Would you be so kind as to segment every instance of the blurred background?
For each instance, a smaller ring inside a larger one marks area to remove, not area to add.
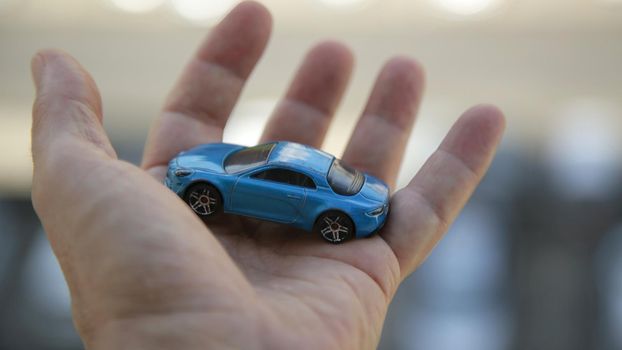
[[[622,128],[622,0],[263,0],[275,17],[274,33],[266,53],[251,78],[225,133],[225,141],[251,145],[257,141],[261,128],[306,50],[321,39],[333,38],[346,42],[358,56],[354,78],[324,146],[329,152],[340,155],[381,64],[394,53],[415,56],[427,69],[428,89],[400,176],[402,186],[435,148],[458,115],[472,104],[489,101],[500,106],[508,116],[508,132],[492,169],[452,229],[424,265],[404,283],[390,309],[380,349],[622,349],[622,141],[619,135]],[[30,111],[33,95],[29,70],[30,57],[38,48],[59,47],[73,54],[91,71],[103,94],[106,127],[121,157],[138,163],[148,128],[181,68],[205,34],[237,0],[0,0],[0,349],[81,349],[71,322],[68,295],[62,276],[30,203],[29,190],[32,169],[29,148]]]

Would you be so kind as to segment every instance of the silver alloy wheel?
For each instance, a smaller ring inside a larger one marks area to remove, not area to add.
[[[340,243],[350,238],[352,229],[352,225],[349,219],[344,215],[340,213],[331,213],[322,217],[319,226],[320,233],[324,239],[332,243]]]
[[[187,199],[187,203],[195,213],[201,216],[210,216],[218,211],[219,200],[219,196],[215,189],[211,186],[206,184],[201,184],[192,188]]]

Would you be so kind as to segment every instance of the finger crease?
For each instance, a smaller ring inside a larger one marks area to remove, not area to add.
[[[208,70],[211,68],[222,71],[227,74],[232,78],[236,80],[242,84],[247,78],[246,76],[243,76],[236,72],[232,69],[220,63],[215,62],[208,60],[200,58],[195,58],[194,62],[200,65],[202,69]]]
[[[391,118],[390,116],[385,116],[378,114],[366,114],[364,118],[371,118],[370,121],[379,121],[388,126],[395,131],[401,134],[405,134],[410,131],[410,127],[407,125],[401,125],[402,123],[397,122],[395,118]]]
[[[295,108],[299,108],[312,115],[317,116],[322,119],[328,119],[333,113],[331,110],[318,107],[306,102],[293,98],[286,98],[281,104],[287,104]]]
[[[479,177],[477,169],[474,168],[470,166],[462,159],[453,153],[453,152],[440,148],[436,151],[440,153],[441,153],[452,159],[457,163],[464,169],[466,170],[469,175],[475,178]]]
[[[429,209],[438,224],[435,230],[437,232],[442,232],[449,228],[449,222],[441,207],[435,204],[422,193],[420,191],[417,187],[411,186],[404,189],[411,191],[419,200],[419,202]]]
[[[218,118],[214,118],[210,113],[205,112],[200,115],[194,115],[189,111],[184,111],[180,109],[169,109],[165,111],[171,118],[180,119],[184,119],[194,123],[198,123],[208,127],[211,127],[219,129],[223,129],[225,123],[221,122]]]
[[[206,123],[213,122],[210,124],[223,128],[230,113],[215,113],[197,103],[193,98],[190,102],[184,101],[183,94],[182,97],[177,97],[173,102],[168,102],[164,111],[181,115],[185,117],[192,118]],[[214,70],[222,72],[227,76],[223,78],[231,81],[226,85],[230,88],[236,89],[236,97],[231,100],[235,100],[246,80],[231,69],[221,64],[203,60],[196,59],[192,63],[197,65],[200,72],[196,75],[202,75],[206,71]]]

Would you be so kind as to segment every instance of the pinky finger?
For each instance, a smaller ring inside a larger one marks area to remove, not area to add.
[[[454,125],[437,150],[433,153],[407,187],[397,192],[392,199],[392,207],[391,216],[383,233],[384,238],[394,251],[400,264],[403,279],[409,274],[427,257],[438,241],[442,237],[470,197],[488,168],[492,159],[505,127],[505,122],[502,112],[494,106],[481,105],[468,110]]]

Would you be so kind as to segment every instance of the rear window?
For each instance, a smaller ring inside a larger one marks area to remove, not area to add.
[[[327,178],[329,184],[335,193],[342,195],[354,195],[360,191],[364,183],[364,175],[359,171],[350,167],[338,159],[335,159],[330,167]]]
[[[245,148],[230,155],[225,159],[224,166],[226,173],[235,173],[266,164],[268,158],[276,143],[270,143],[251,147]]]

